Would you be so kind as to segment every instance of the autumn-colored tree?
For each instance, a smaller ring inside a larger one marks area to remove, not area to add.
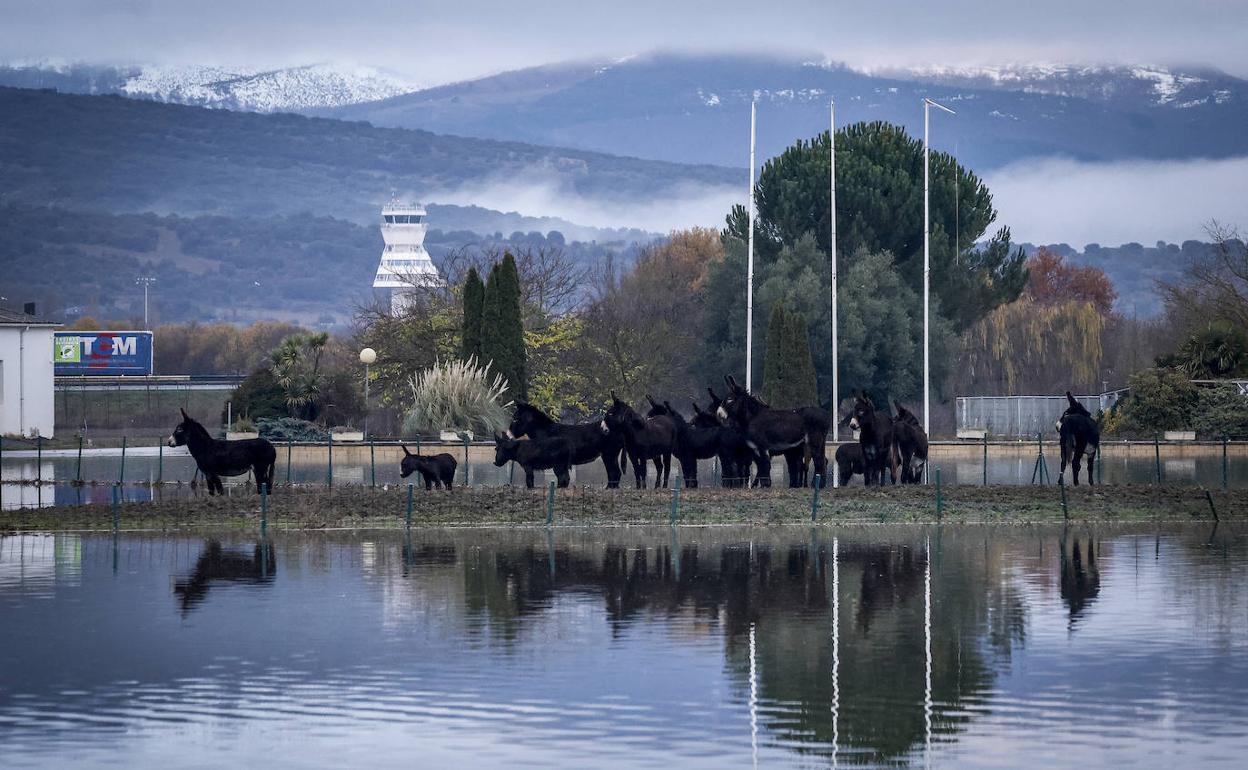
[[[1063,256],[1041,246],[1027,261],[1028,280],[1025,292],[1037,305],[1050,306],[1068,302],[1087,302],[1092,304],[1102,316],[1110,316],[1117,293],[1108,277],[1102,269],[1092,266],[1078,266],[1065,262]]]

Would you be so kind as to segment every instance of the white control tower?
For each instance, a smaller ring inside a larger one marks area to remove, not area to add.
[[[425,208],[420,203],[402,203],[393,199],[383,207],[381,228],[384,244],[382,255],[373,285],[374,289],[391,289],[391,314],[400,315],[422,291],[444,287],[445,283],[439,274],[423,244],[427,229]]]

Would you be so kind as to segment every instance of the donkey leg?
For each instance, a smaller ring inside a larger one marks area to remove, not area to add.
[[[525,476],[526,488],[532,489],[535,485],[534,472],[532,468],[525,468]]]
[[[619,488],[622,473],[619,461],[619,454],[612,450],[602,452],[602,459],[606,473],[607,479],[607,489]]]
[[[1073,475],[1073,480],[1074,486],[1079,486],[1079,478],[1081,467],[1082,454],[1077,449],[1072,461]]]
[[[656,456],[653,461],[656,471],[656,481],[654,487],[656,489],[660,487],[664,478],[664,471],[661,456]]]
[[[1093,465],[1097,457],[1097,451],[1095,447],[1090,447],[1086,455],[1087,461],[1087,480],[1089,486],[1094,486],[1094,481]]]

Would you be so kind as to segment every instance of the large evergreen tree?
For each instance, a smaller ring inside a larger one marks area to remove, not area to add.
[[[762,398],[773,406],[780,407],[780,402],[787,390],[787,375],[789,370],[787,358],[788,349],[785,343],[785,336],[789,331],[787,321],[788,315],[785,310],[783,300],[773,302],[765,340]]]
[[[462,359],[467,360],[475,355],[479,361],[482,357],[482,337],[485,297],[485,287],[475,267],[470,267],[465,280],[463,290],[463,307],[464,313],[462,339]]]
[[[891,253],[898,271],[913,290],[921,290],[923,243],[923,153],[921,141],[911,138],[902,127],[882,122],[855,124],[837,131],[837,218],[839,270],[846,271],[857,253]],[[946,153],[932,151],[930,180],[932,223],[930,241],[932,288],[958,329],[964,329],[998,305],[1017,299],[1026,281],[1023,253],[1011,246],[1009,228],[1002,228],[977,248],[997,216],[990,192],[979,178]],[[829,134],[825,132],[810,141],[799,141],[764,165],[756,187],[756,247],[759,263],[765,265],[809,232],[825,259],[820,269],[827,270],[830,235],[829,200]],[[726,235],[745,240],[748,234],[748,218],[744,206],[736,206],[728,217]]]
[[[486,283],[481,342],[482,360],[493,363],[493,371],[500,373],[507,380],[510,397],[519,401],[527,398],[526,358],[521,300],[522,295],[518,269],[512,254],[506,253],[502,262],[492,268]]]

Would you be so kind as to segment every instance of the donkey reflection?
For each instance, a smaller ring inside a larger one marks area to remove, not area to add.
[[[178,596],[182,615],[186,615],[204,600],[212,584],[216,582],[242,583],[258,585],[272,583],[275,574],[276,564],[272,547],[266,543],[256,543],[251,555],[243,551],[225,550],[218,541],[208,540],[205,545],[190,576],[175,583],[173,591]]]
[[[1100,580],[1094,541],[1089,537],[1086,542],[1086,548],[1081,550],[1079,539],[1075,538],[1072,545],[1068,545],[1065,530],[1060,540],[1060,595],[1069,607],[1070,627],[1079,620],[1084,611],[1095,599],[1099,594]]]

